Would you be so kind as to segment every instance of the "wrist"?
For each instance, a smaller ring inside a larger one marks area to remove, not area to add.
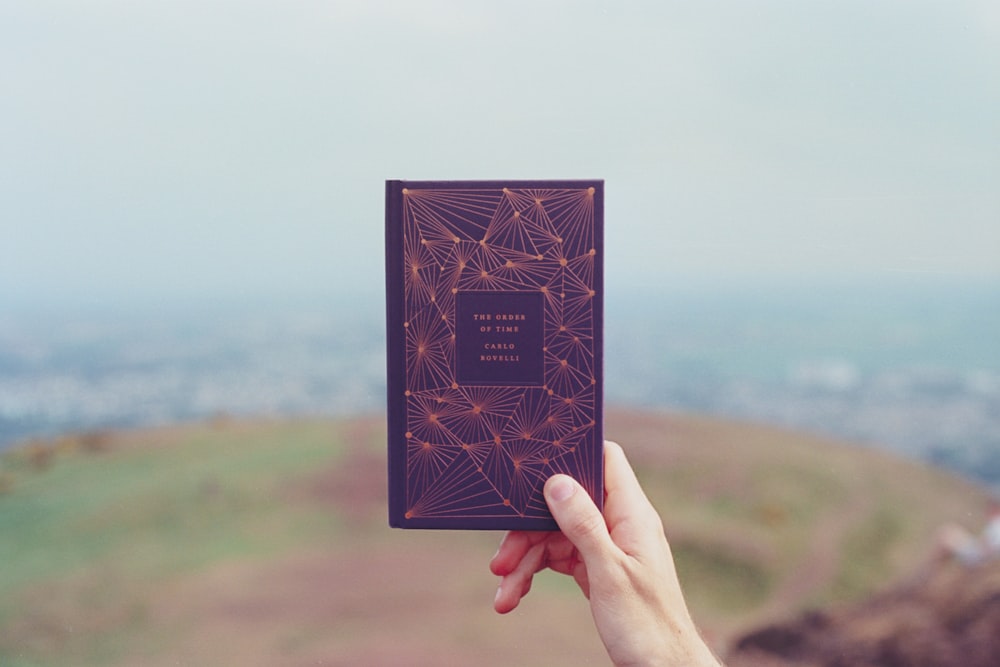
[[[682,628],[674,627],[658,632],[653,643],[639,652],[639,657],[630,661],[616,662],[616,667],[719,667],[723,664],[710,649],[693,625]]]

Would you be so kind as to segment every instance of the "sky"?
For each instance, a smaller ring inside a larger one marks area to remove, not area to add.
[[[120,302],[342,293],[379,294],[383,285],[384,180],[389,179],[603,178],[606,182],[606,275],[610,287],[765,280],[792,283],[822,279],[901,280],[1000,280],[1000,5],[990,0],[779,1],[739,2],[402,1],[33,0],[0,3],[0,304]]]

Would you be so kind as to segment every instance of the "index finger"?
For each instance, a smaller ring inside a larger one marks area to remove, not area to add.
[[[545,539],[551,533],[536,531],[509,531],[503,538],[496,553],[492,558],[489,565],[492,573],[498,576],[505,576],[513,572],[532,546]]]

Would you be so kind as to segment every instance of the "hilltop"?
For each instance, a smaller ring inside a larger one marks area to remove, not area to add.
[[[496,582],[485,567],[500,537],[494,533],[392,531],[386,527],[384,429],[381,416],[346,420],[268,421],[226,420],[140,431],[96,433],[30,443],[0,457],[0,661],[8,665],[222,664],[267,665],[606,664],[586,607],[571,582],[552,576],[541,576],[527,602],[509,617],[496,617],[490,606]],[[910,574],[926,555],[934,529],[944,521],[965,520],[974,528],[986,495],[981,489],[943,472],[869,449],[763,426],[684,415],[617,410],[607,415],[607,435],[624,446],[653,502],[660,508],[694,615],[713,646],[725,653],[737,638],[766,626],[785,623],[807,609],[846,608]]]

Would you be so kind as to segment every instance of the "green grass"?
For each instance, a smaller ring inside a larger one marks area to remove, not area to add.
[[[773,573],[762,564],[740,554],[731,552],[714,545],[701,544],[693,541],[683,541],[674,544],[672,548],[679,578],[687,592],[697,591],[701,604],[732,612],[746,611],[764,602],[772,590],[774,583]]]
[[[893,569],[891,560],[893,547],[902,539],[905,520],[901,508],[890,506],[883,502],[847,535],[841,551],[841,566],[831,587],[831,597],[836,600],[854,599],[870,589],[872,581],[885,581],[890,578]]]
[[[296,491],[291,481],[331,462],[344,447],[332,426],[304,423],[233,429],[190,428],[168,446],[132,446],[128,441],[111,453],[89,453],[77,449],[57,453],[43,469],[35,470],[28,460],[13,453],[4,458],[4,468],[11,481],[9,491],[0,497],[0,542],[0,621],[14,610],[9,606],[18,589],[55,577],[69,575],[99,562],[114,563],[121,576],[161,575],[194,567],[225,557],[271,553],[313,532],[328,533],[335,528],[330,515],[284,511],[288,496]]]
[[[345,449],[344,439],[334,424],[301,422],[213,427],[209,424],[181,428],[158,441],[156,432],[119,435],[111,451],[91,451],[84,447],[50,445],[47,453],[38,446],[6,455],[2,461],[6,484],[0,499],[0,577],[0,665],[60,665],[72,654],[74,664],[115,664],[134,643],[134,630],[144,629],[144,642],[168,646],[177,639],[169,633],[149,634],[145,601],[151,588],[223,560],[266,557],[337,535],[337,515],[317,502],[300,502],[302,481],[333,464]],[[88,614],[102,620],[98,632],[86,625]]]

